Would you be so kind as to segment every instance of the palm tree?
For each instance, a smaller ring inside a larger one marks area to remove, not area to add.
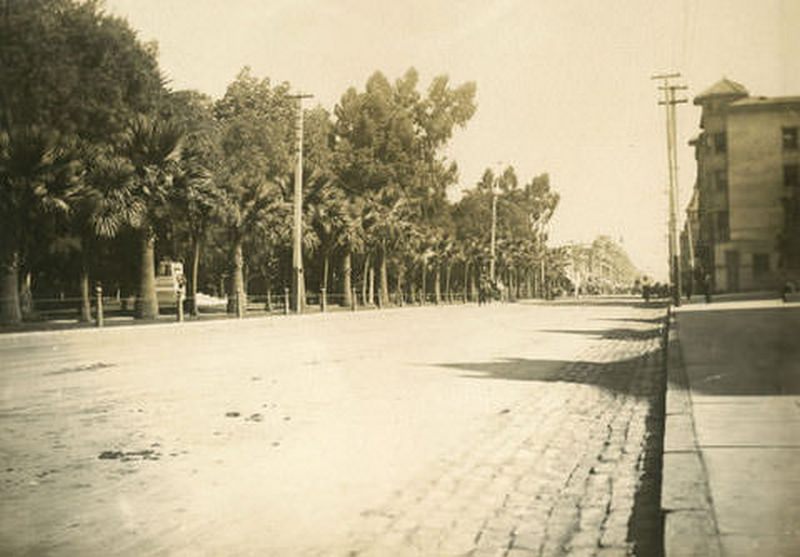
[[[157,237],[157,226],[167,216],[170,195],[174,177],[178,170],[183,135],[183,131],[169,120],[157,120],[140,114],[132,120],[126,132],[122,147],[122,151],[133,167],[132,199],[141,210],[131,214],[132,219],[130,224],[140,232],[140,271],[139,290],[136,306],[136,317],[143,319],[156,319],[159,310],[155,286],[155,244]]]
[[[401,246],[411,235],[413,227],[413,221],[409,205],[398,191],[389,191],[394,188],[387,187],[382,193],[364,196],[364,212],[362,218],[364,228],[372,246],[372,250],[375,254],[379,277],[379,303],[383,306],[387,305],[389,300],[388,277],[388,262],[395,250]]]
[[[361,216],[360,204],[357,200],[350,198],[345,203],[344,217],[342,221],[342,227],[338,232],[338,243],[343,253],[341,265],[342,279],[342,286],[344,294],[342,301],[343,307],[350,307],[353,302],[352,293],[352,272],[353,254],[365,248],[365,233]]]
[[[317,237],[319,245],[318,251],[322,259],[322,268],[319,287],[323,290],[328,291],[328,282],[330,258],[334,249],[340,246],[342,236],[341,232],[347,229],[347,220],[345,201],[338,191],[331,188],[324,188],[319,191],[316,199],[310,205],[311,226]]]
[[[19,294],[19,272],[25,259],[27,249],[44,217],[69,213],[71,199],[79,192],[80,185],[77,179],[80,173],[79,163],[71,155],[68,143],[57,134],[34,126],[28,126],[7,131],[0,131],[0,275],[0,323],[18,323],[22,318]]]
[[[77,241],[77,246],[80,252],[81,266],[79,282],[81,296],[80,313],[80,320],[85,322],[91,319],[89,283],[90,266],[100,238],[113,239],[126,224],[137,220],[144,209],[140,202],[133,197],[133,168],[126,159],[114,154],[110,149],[89,145],[81,149],[86,171],[83,180],[83,186],[72,204],[71,227]]]
[[[288,219],[290,215],[278,185],[268,180],[258,172],[248,172],[240,167],[222,175],[223,193],[221,215],[228,234],[228,238],[231,249],[230,255],[231,275],[231,296],[228,303],[228,311],[241,318],[246,312],[246,291],[244,277],[244,268],[245,264],[244,247],[246,238],[257,231],[265,221],[273,221],[276,214]]]
[[[176,222],[180,222],[182,228],[188,234],[191,252],[191,267],[188,297],[191,315],[198,316],[197,298],[201,253],[212,225],[219,216],[219,207],[222,200],[222,194],[206,161],[197,153],[187,150],[182,157],[180,167],[174,178],[171,202],[171,207],[174,212]]]

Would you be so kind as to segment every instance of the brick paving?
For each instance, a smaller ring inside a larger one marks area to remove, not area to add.
[[[629,531],[637,488],[644,473],[645,450],[648,438],[647,419],[660,388],[663,368],[659,337],[651,327],[639,335],[607,339],[583,352],[577,361],[566,364],[555,379],[529,399],[503,411],[466,450],[439,461],[437,468],[381,506],[363,513],[364,521],[342,554],[363,557],[429,555],[483,557],[557,556],[562,555],[607,557],[633,555],[636,549]],[[313,555],[330,554],[329,548]]]

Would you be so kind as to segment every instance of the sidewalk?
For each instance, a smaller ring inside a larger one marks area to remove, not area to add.
[[[665,554],[669,557],[693,555],[706,556],[798,555],[800,548],[800,303],[783,303],[774,299],[696,304],[677,309],[672,320],[668,356],[668,379],[661,507],[665,514]]]

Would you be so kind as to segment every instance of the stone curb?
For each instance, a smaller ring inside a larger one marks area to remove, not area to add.
[[[720,538],[710,494],[707,475],[702,455],[697,442],[690,388],[680,345],[676,317],[670,312],[668,319],[667,366],[667,383],[662,478],[661,508],[664,518],[664,553],[666,557],[720,557],[722,553]]]

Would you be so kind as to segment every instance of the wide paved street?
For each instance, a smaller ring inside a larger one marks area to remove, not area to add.
[[[584,303],[427,307],[379,311],[2,336],[0,342],[0,546],[9,555],[504,555],[628,555],[638,540],[640,554],[649,555],[647,543],[658,545],[647,492],[657,488],[647,469],[648,416],[663,381],[659,346],[663,309],[641,307],[635,299]]]

